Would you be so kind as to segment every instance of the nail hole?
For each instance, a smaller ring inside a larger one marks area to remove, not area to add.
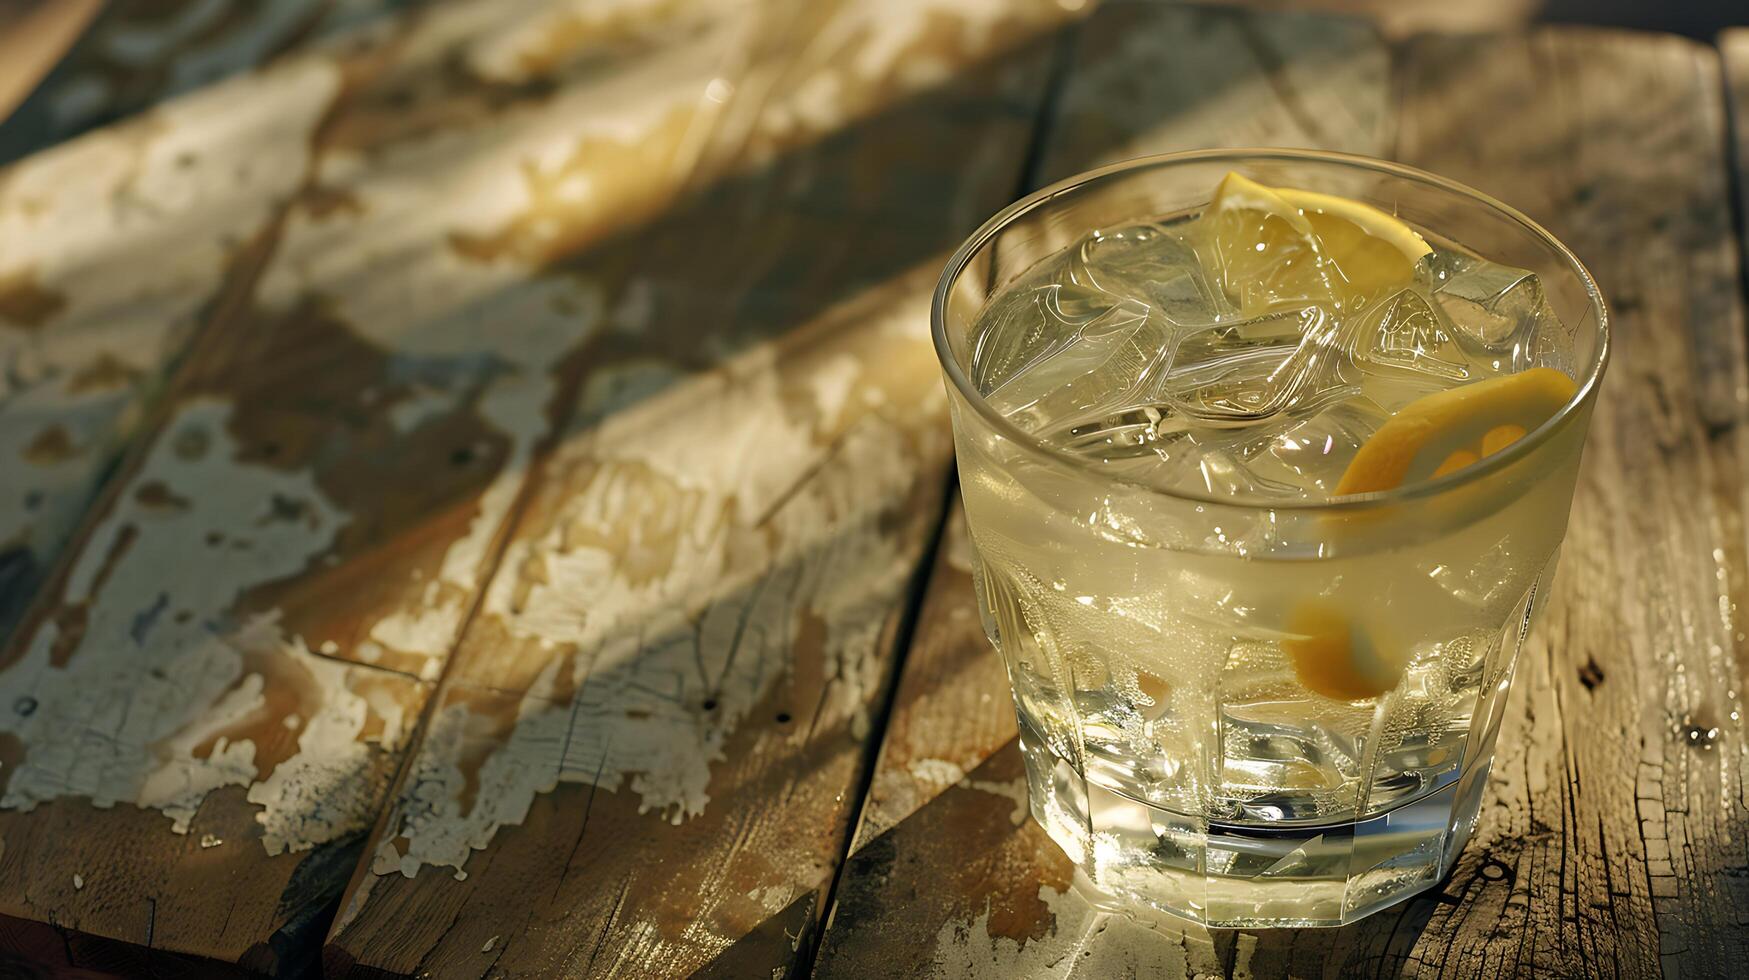
[[[456,449],[452,452],[450,457],[452,464],[459,467],[466,466],[473,462],[475,458],[474,450],[470,447],[464,446]]]
[[[787,724],[792,720],[792,716],[787,712],[781,712],[776,715],[777,724]]]
[[[270,441],[263,444],[260,449],[262,456],[268,458],[272,458],[278,455],[281,448],[277,442]]]
[[[716,699],[712,698],[708,698],[703,701],[702,706],[705,711],[712,711],[716,709],[718,703]]]

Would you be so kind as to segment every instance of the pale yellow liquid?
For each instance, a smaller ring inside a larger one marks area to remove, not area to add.
[[[1479,797],[1505,688],[1538,587],[1563,535],[1582,426],[1574,425],[1486,481],[1357,520],[1337,519],[1296,505],[1328,498],[1354,452],[1390,414],[1425,393],[1539,365],[1568,368],[1569,338],[1530,281],[1450,248],[1438,250],[1404,291],[1352,307],[1285,301],[1268,318],[1244,320],[1212,286],[1193,226],[1147,224],[1093,238],[1043,263],[994,300],[983,317],[971,374],[990,402],[1023,428],[1088,460],[1080,469],[1042,458],[1007,438],[960,438],[960,466],[985,626],[1007,661],[1020,714],[1036,816],[1102,886],[1213,924],[1346,922],[1432,883],[1463,841]],[[1349,619],[1369,641],[1356,647],[1356,669],[1390,678],[1389,691],[1369,701],[1338,701],[1305,688],[1283,646],[1295,605],[1313,598]],[[1488,298],[1496,282],[1518,291]]]

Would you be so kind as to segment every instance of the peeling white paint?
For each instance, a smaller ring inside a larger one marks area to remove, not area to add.
[[[933,758],[924,758],[911,761],[908,770],[913,778],[926,784],[942,786],[950,786],[958,784],[966,778],[965,770],[957,764],[949,760]]]
[[[0,282],[22,277],[63,303],[30,330],[0,319],[0,398],[0,549],[23,545],[44,565],[60,549],[89,498],[108,455],[134,420],[141,392],[189,335],[197,317],[219,288],[234,251],[264,225],[306,172],[310,134],[339,87],[339,70],[327,60],[306,57],[169,103],[132,122],[100,131],[20,162],[9,169],[0,196]],[[58,428],[74,451],[56,458],[24,461],[26,447]]]
[[[160,810],[184,833],[207,792],[226,786],[248,786],[250,801],[261,805],[267,851],[305,848],[360,827],[370,814],[360,733],[369,718],[379,722],[390,745],[406,736],[401,706],[390,699],[371,702],[351,689],[363,669],[318,656],[283,635],[271,614],[233,623],[231,611],[243,591],[297,574],[329,546],[347,518],[332,507],[307,473],[290,473],[241,461],[227,429],[230,406],[206,399],[189,403],[179,412],[75,563],[59,601],[63,609],[85,609],[85,628],[62,656],[55,649],[62,637],[52,618],[29,637],[21,659],[0,676],[0,703],[30,697],[37,707],[28,716],[0,712],[0,730],[20,737],[26,759],[12,774],[0,807],[24,809],[65,796],[88,796],[98,807],[124,802]],[[257,760],[261,745],[224,734],[251,728],[256,721],[282,729],[281,718],[264,718],[266,677],[247,666],[254,657],[308,679],[317,711],[303,720],[297,750],[262,780]],[[202,567],[203,574],[166,579],[164,569]],[[158,491],[142,502],[141,488]]]
[[[816,737],[856,739],[867,734],[866,704],[881,677],[881,631],[915,559],[880,520],[912,490],[920,461],[944,459],[941,390],[927,342],[926,298],[920,288],[908,303],[890,303],[801,347],[754,345],[712,372],[684,377],[655,359],[592,368],[570,436],[544,464],[547,481],[486,591],[479,622],[493,649],[465,647],[449,673],[372,864],[375,873],[413,875],[424,865],[460,869],[503,826],[523,822],[534,799],[565,781],[635,793],[640,810],[681,822],[710,806],[712,771],[734,729],[770,697],[804,651],[830,679]],[[372,157],[397,177],[354,182],[367,212],[396,215],[378,242],[331,217],[263,291],[288,303],[329,263],[354,268],[375,252],[405,257],[393,244],[462,228],[489,235],[524,201],[522,182],[484,179],[502,168],[458,172],[439,192],[441,220],[395,208],[399,187],[444,178],[429,162],[454,158],[460,144],[437,141]],[[341,318],[397,357],[442,355],[446,320],[421,314],[424,304],[466,309],[472,295],[504,292],[499,265],[443,254],[416,290],[381,290],[366,281],[342,298]],[[694,109],[711,81],[734,73],[707,71],[696,51],[648,63],[649,81],[612,85],[576,98],[562,89],[551,105],[601,122],[603,138],[628,138],[611,120],[655,118],[657,101],[683,96]],[[581,285],[554,303],[539,280],[510,294],[528,297],[528,318],[501,317],[511,329],[548,318],[554,307],[581,310],[568,323],[638,335],[655,317],[654,284],[627,290],[613,305]],[[513,113],[468,148],[556,176],[573,143],[525,130]],[[847,26],[834,43],[860,38],[881,64],[879,81],[907,70],[890,63],[909,42],[886,48],[864,36],[886,23]],[[477,45],[470,64],[511,74],[524,68]],[[968,31],[987,40],[994,15],[974,11]],[[915,37],[927,15],[907,11],[898,30]],[[762,128],[780,128],[781,107],[758,117]],[[539,369],[525,360],[514,367],[521,377]],[[357,913],[357,894],[340,920]]]
[[[375,869],[413,874],[423,863],[458,867],[502,825],[522,822],[535,796],[566,780],[629,787],[646,808],[677,822],[704,811],[711,772],[729,733],[785,674],[807,621],[824,623],[823,650],[851,738],[866,721],[861,708],[879,680],[879,631],[909,564],[874,517],[908,492],[917,465],[905,435],[879,416],[865,416],[830,444],[786,404],[774,351],[761,345],[723,369],[644,394],[565,446],[550,465],[551,472],[588,471],[587,485],[566,488],[555,525],[541,538],[514,541],[485,598],[484,611],[522,641],[573,657],[550,656],[526,693],[499,708],[515,716],[512,730],[479,767],[472,808],[462,811],[459,757],[473,706],[458,700],[438,707],[396,818],[408,853],[380,851]],[[616,398],[626,387],[601,381],[588,391]],[[600,406],[585,404],[582,416],[600,419]],[[554,699],[560,689],[580,692],[568,702]]]
[[[993,936],[989,930],[989,907],[969,921],[945,922],[935,938],[931,975],[946,980],[1003,980],[1022,976],[1039,980],[1097,980],[1121,976],[1143,976],[1174,980],[1223,976],[1224,972],[1208,930],[1160,916],[1104,911],[1089,901],[1090,887],[1080,875],[1068,891],[1060,893],[1046,884],[1038,892],[1054,920],[1054,928],[1043,937],[1022,943],[1005,936]]]
[[[822,424],[829,426],[838,418],[846,403],[855,382],[862,372],[862,367],[855,357],[845,352],[833,357],[812,372],[808,380],[816,399]]]
[[[384,728],[377,742],[390,747],[401,745],[407,720],[401,703],[391,698],[362,696],[349,689],[348,683],[360,669],[349,664],[310,655],[299,641],[284,649],[312,674],[325,696],[318,713],[305,720],[298,741],[299,752],[249,787],[247,801],[265,807],[257,820],[264,826],[263,843],[268,854],[309,849],[316,843],[335,839],[363,825],[373,813],[379,788],[361,777],[373,748],[359,737],[374,714]]]
[[[932,798],[939,789],[956,786],[996,795],[1013,802],[1010,819],[1015,826],[1023,825],[1031,810],[1024,777],[1008,780],[972,780],[965,769],[951,760],[927,757],[913,760],[907,766],[908,773],[921,787],[905,785],[893,786],[890,776],[885,784],[888,796],[896,799],[918,797],[920,788],[922,799]]]
[[[430,605],[400,609],[375,622],[370,629],[370,640],[384,648],[428,658],[421,666],[421,675],[435,677],[452,646],[464,612],[464,598],[440,600],[436,590],[428,588],[425,594]]]
[[[949,5],[938,0],[891,0],[837,4],[833,18],[808,43],[807,51],[797,53],[802,63],[843,65],[849,77],[863,83],[882,80],[896,84],[903,91],[939,85],[955,68],[938,52],[918,45],[932,27],[945,21],[955,39],[972,58],[993,52],[1000,23],[1017,18],[1039,19],[1039,9],[1010,0],[957,0]],[[846,84],[846,73],[817,71],[777,95],[765,109],[763,123],[774,132],[809,133],[828,132],[841,126],[844,119],[874,108],[856,103],[854,86]]]
[[[673,21],[675,4],[668,0],[543,0],[514,0],[525,12],[521,16],[497,17],[472,23],[474,40],[468,50],[468,66],[485,78],[510,83],[526,81],[530,76],[527,65],[528,56],[548,45],[552,37],[568,32],[579,38],[569,49],[581,55],[589,51],[591,39],[598,44],[610,25],[621,24],[620,30],[649,35],[658,31],[665,21]],[[446,30],[455,30],[463,24],[445,25]],[[707,5],[694,2],[694,10]]]
[[[547,433],[557,364],[609,321],[599,290],[572,277],[543,277],[521,257],[486,258],[461,254],[449,244],[454,235],[490,236],[511,225],[531,206],[527,173],[557,169],[584,140],[644,141],[673,113],[691,111],[743,27],[732,23],[561,89],[550,99],[507,110],[489,119],[380,148],[366,170],[348,155],[332,154],[320,162],[324,185],[345,189],[359,209],[320,216],[295,212],[259,293],[268,308],[286,309],[311,293],[326,296],[339,320],[391,355],[390,372],[417,380],[388,411],[402,430],[438,423],[465,411],[486,424],[506,444],[502,464],[479,498],[467,532],[447,547],[438,574],[419,603],[395,610],[368,627],[370,649],[360,648],[360,659],[375,660],[386,650],[424,657],[419,676],[435,679],[453,646],[488,554],[528,475],[536,443]],[[439,8],[420,21],[399,52],[401,72],[459,51],[489,77],[510,77],[523,48],[542,35],[548,14],[542,6],[474,3]],[[604,234],[624,203],[604,200],[596,207]],[[588,236],[593,230],[575,220],[565,228],[567,236]],[[669,191],[682,183],[687,162],[677,160]],[[640,315],[635,306],[615,312],[628,322]]]
[[[794,896],[795,890],[792,886],[785,884],[777,884],[757,888],[748,893],[748,898],[761,908],[767,916],[775,915],[781,912],[787,907]]]

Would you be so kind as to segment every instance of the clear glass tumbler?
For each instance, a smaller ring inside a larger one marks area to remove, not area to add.
[[[1337,154],[1279,150],[1199,151],[1132,160],[1060,182],[1009,206],[979,229],[952,257],[933,300],[933,336],[945,373],[983,627],[1005,660],[1015,699],[1034,817],[1101,890],[1215,927],[1345,924],[1437,884],[1473,830],[1515,661],[1564,535],[1581,449],[1607,354],[1607,312],[1593,280],[1567,247],[1517,211],[1459,184],[1396,164]],[[1550,355],[1577,383],[1577,394],[1557,414],[1504,451],[1441,479],[1353,497],[1269,504],[1148,486],[1042,442],[994,410],[972,379],[976,318],[990,300],[1037,263],[1095,229],[1196,213],[1229,170],[1269,184],[1342,194],[1399,215],[1429,238],[1535,273],[1564,333]],[[1410,654],[1397,686],[1375,697],[1345,702],[1304,690],[1285,664],[1283,611],[1312,596],[1367,619],[1377,637]]]

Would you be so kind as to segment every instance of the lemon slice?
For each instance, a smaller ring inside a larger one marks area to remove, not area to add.
[[[1376,293],[1412,282],[1417,261],[1432,250],[1417,232],[1398,219],[1362,202],[1311,191],[1269,187],[1231,172],[1219,183],[1208,211],[1211,246],[1217,257],[1223,291],[1239,303],[1243,315],[1259,315],[1278,302],[1326,298],[1346,306],[1359,306]]]
[[[1394,414],[1359,449],[1336,487],[1337,495],[1387,490],[1411,481],[1448,475],[1505,449],[1557,413],[1576,393],[1576,382],[1557,369],[1540,367],[1426,395]],[[1286,629],[1296,636],[1281,642],[1303,687],[1326,697],[1348,701],[1374,698],[1396,687],[1406,660],[1384,637],[1369,634],[1356,618],[1345,615],[1320,598],[1301,603],[1291,614]]]
[[[1287,625],[1296,638],[1281,641],[1281,645],[1292,661],[1300,684],[1314,693],[1337,700],[1352,701],[1373,698],[1394,688],[1402,673],[1403,664],[1386,656],[1368,635],[1352,626],[1346,617],[1322,603],[1314,601],[1303,604],[1294,611]]]
[[[1315,192],[1283,188],[1279,193],[1284,200],[1300,209],[1312,227],[1324,251],[1337,268],[1350,295],[1369,295],[1407,284],[1413,279],[1416,263],[1433,250],[1417,232],[1397,218],[1362,202]]]
[[[1506,448],[1553,416],[1576,393],[1576,382],[1558,369],[1541,367],[1436,392],[1415,400],[1387,420],[1357,451],[1334,490],[1339,495],[1387,490],[1408,482],[1445,476]]]

